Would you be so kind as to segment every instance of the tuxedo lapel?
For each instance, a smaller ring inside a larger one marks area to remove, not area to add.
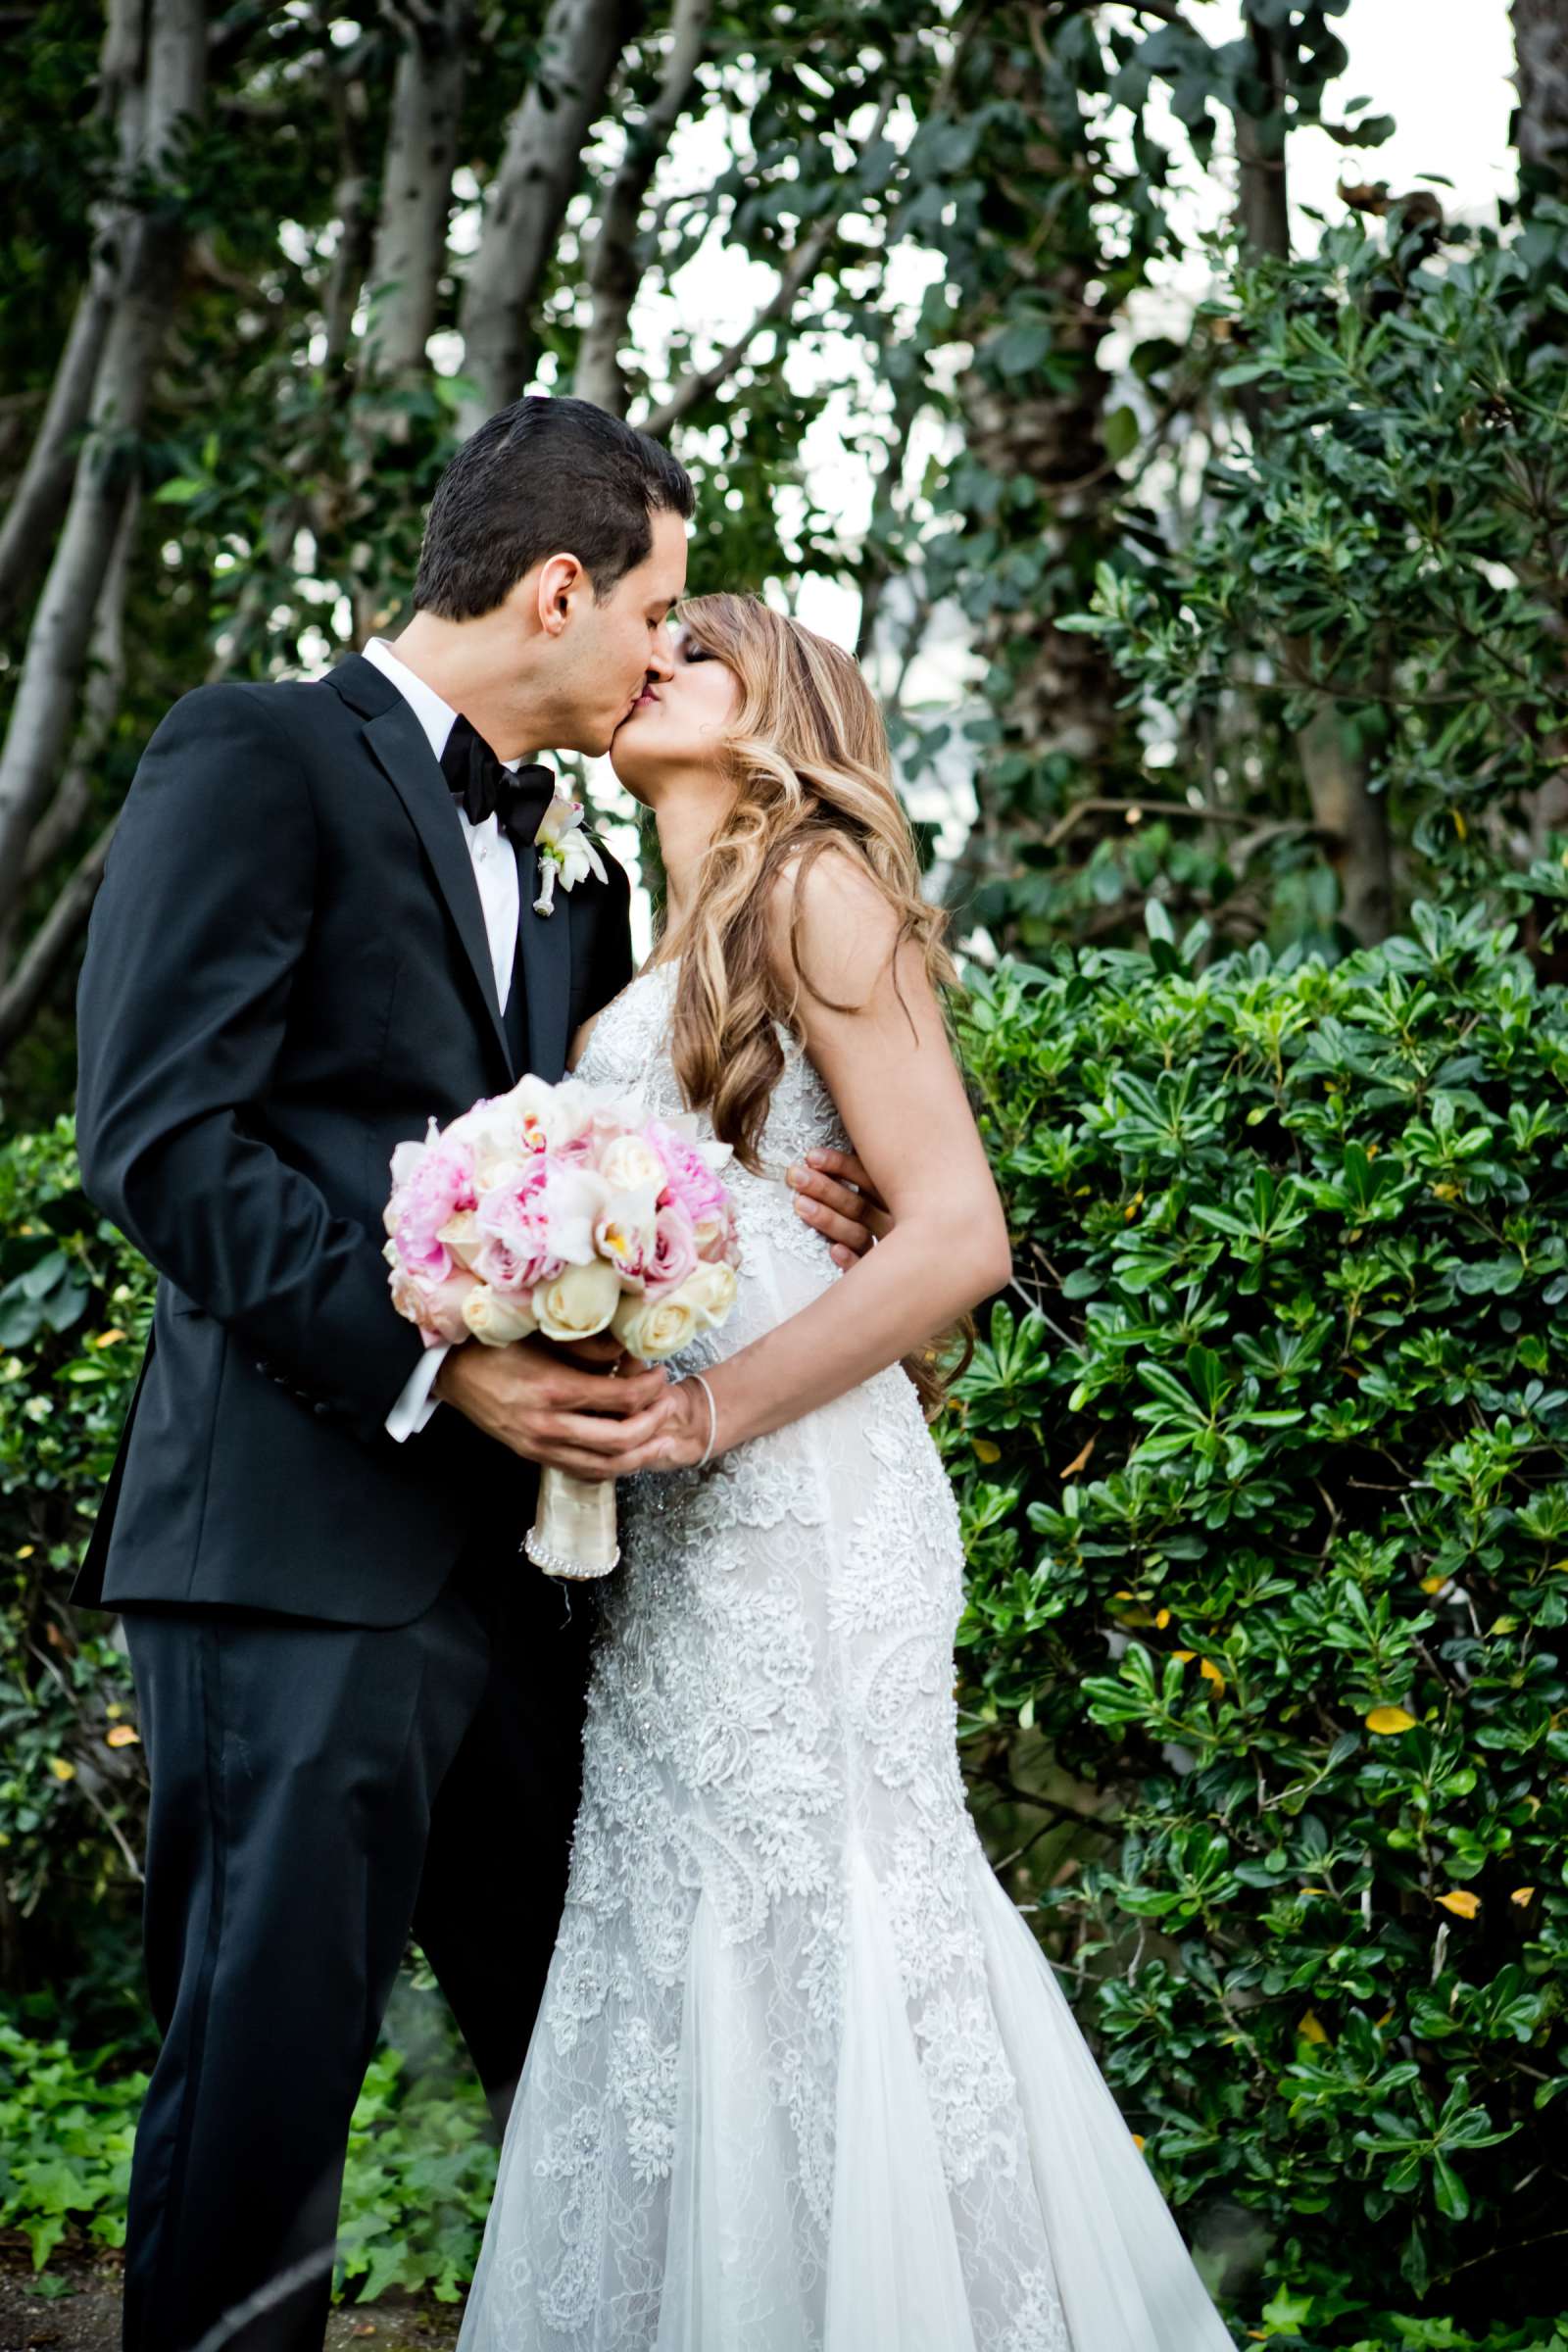
[[[351,656],[332,672],[329,681],[367,720],[363,739],[401,799],[422,844],[479,987],[499,1048],[513,1075],[478,886],[452,795],[416,713],[389,679],[360,656]]]
[[[531,844],[516,850],[519,889],[519,968],[525,991],[529,1070],[552,1084],[564,1076],[569,1040],[571,951],[567,895],[558,887],[551,916],[538,915],[532,906],[539,888],[537,852]]]

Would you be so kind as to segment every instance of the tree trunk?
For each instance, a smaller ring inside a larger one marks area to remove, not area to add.
[[[0,627],[6,624],[30,594],[70,496],[76,456],[114,305],[112,275],[101,255],[92,256],[88,280],[78,300],[41,422],[20,481],[0,524]]]
[[[90,809],[95,772],[110,740],[121,703],[124,674],[123,619],[130,562],[141,507],[139,495],[128,496],[99,601],[89,652],[81,720],[59,791],[33,829],[25,855],[25,878],[30,885],[65,852]]]
[[[185,239],[184,221],[171,203],[153,198],[125,235],[115,313],[105,340],[83,448],[62,532],[34,613],[0,764],[0,914],[13,904],[22,886],[26,838],[58,770],[69,740],[95,612],[137,461],[136,453],[154,370],[172,310]],[[195,116],[203,103],[207,47],[206,12],[201,0],[154,0],[148,58],[144,160],[155,174],[167,159],[178,127]]]
[[[995,20],[993,56],[985,86],[1028,116],[1027,131],[987,140],[973,167],[985,182],[986,263],[956,332],[980,343],[1021,286],[1050,324],[1050,367],[1000,380],[981,368],[967,368],[956,384],[966,454],[1000,483],[1033,487],[1027,507],[981,508],[972,527],[995,534],[1000,559],[1015,545],[1041,551],[1060,585],[1047,583],[1013,601],[999,598],[979,624],[977,649],[987,662],[986,698],[1003,730],[1000,751],[1023,754],[1034,776],[1056,755],[1076,772],[1064,795],[1102,791],[1125,759],[1126,721],[1116,708],[1120,686],[1099,637],[1060,630],[1055,620],[1082,606],[1081,585],[1110,546],[1102,511],[1119,486],[1105,450],[1104,425],[1109,383],[1099,355],[1110,322],[1089,291],[1105,267],[1098,231],[1068,203],[1057,208],[1049,234],[1042,231],[1043,191],[1068,188],[1075,166],[1038,79],[1019,62],[1031,45],[1008,12]],[[1034,786],[1014,797],[980,786],[970,837],[941,877],[944,901],[960,909],[978,888],[1012,872],[1019,839],[1039,839],[1054,812]]]
[[[1541,192],[1568,201],[1568,14],[1561,0],[1512,0],[1511,11],[1516,58],[1515,80],[1519,99],[1513,128],[1520,161],[1522,197]]]
[[[0,627],[4,626],[32,592],[69,501],[78,445],[85,427],[102,352],[115,306],[117,245],[132,226],[129,214],[105,206],[97,217],[86,284],[79,296],[33,446],[0,526]],[[111,0],[101,56],[98,99],[93,114],[116,122],[122,177],[132,172],[141,146],[144,104],[142,0]]]
[[[1521,207],[1528,209],[1540,195],[1568,202],[1568,15],[1561,0],[1512,0],[1511,12],[1516,58],[1515,80],[1519,99],[1512,122],[1518,154]],[[1536,856],[1546,856],[1553,835],[1568,827],[1568,736],[1558,736],[1556,747],[1562,767],[1532,797],[1528,814],[1529,846]]]
[[[459,413],[463,431],[470,434],[489,416],[523,393],[538,352],[532,311],[576,181],[586,137],[601,110],[622,48],[641,14],[643,0],[552,0],[541,39],[538,74],[510,121],[504,155],[488,193],[482,234],[467,274],[459,319],[465,347],[465,373],[477,387]]]
[[[1371,793],[1366,757],[1347,739],[1347,708],[1327,698],[1296,741],[1311,812],[1340,884],[1343,923],[1359,945],[1372,944],[1388,936],[1394,920],[1393,854],[1386,796]],[[1284,70],[1270,32],[1254,19],[1248,25],[1257,78],[1274,100],[1268,117],[1255,119],[1239,108],[1234,118],[1239,172],[1239,223],[1247,257],[1289,260],[1291,247],[1284,129]],[[1268,427],[1267,388],[1255,383],[1243,388],[1240,401],[1255,444],[1266,438]],[[1313,643],[1307,638],[1287,638],[1281,652],[1292,672],[1304,679],[1313,673]]]
[[[400,53],[394,81],[377,221],[367,286],[371,311],[366,336],[366,374],[390,382],[423,373],[426,344],[435,324],[441,276],[446,264],[448,222],[472,14],[468,0],[446,0],[417,13]]]
[[[572,392],[620,416],[626,413],[627,389],[618,359],[643,268],[635,251],[643,205],[655,172],[692,93],[715,0],[675,0],[668,54],[661,86],[642,122],[628,132],[625,156],[604,202],[597,231],[587,257],[587,288],[592,304],[591,319],[580,344]]]

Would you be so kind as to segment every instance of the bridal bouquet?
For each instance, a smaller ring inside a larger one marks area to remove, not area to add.
[[[526,1075],[508,1095],[484,1100],[422,1142],[399,1145],[391,1162],[392,1193],[384,1214],[393,1302],[432,1346],[468,1339],[500,1347],[535,1333],[571,1343],[608,1330],[643,1361],[662,1361],[725,1319],[734,1301],[739,1252],[733,1207],[719,1176],[731,1148],[700,1137],[696,1118],[650,1119],[639,1102],[570,1078],[554,1085]],[[547,1465],[542,1469],[536,1519],[523,1547],[548,1574],[575,1579],[607,1574],[618,1560],[613,1481],[586,1482]]]

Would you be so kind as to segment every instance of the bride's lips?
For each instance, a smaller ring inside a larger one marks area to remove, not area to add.
[[[657,692],[650,688],[645,688],[635,699],[620,723],[623,724],[639,710],[657,703],[659,699]]]

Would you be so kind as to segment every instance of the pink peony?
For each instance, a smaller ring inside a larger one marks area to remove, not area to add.
[[[484,1239],[474,1260],[474,1271],[493,1288],[513,1297],[542,1281],[554,1279],[563,1262],[550,1247],[549,1221],[550,1159],[542,1152],[529,1163],[520,1177],[480,1196],[476,1221]]]
[[[455,1213],[476,1206],[471,1154],[463,1144],[444,1138],[426,1148],[394,1194],[388,1219],[405,1269],[423,1280],[441,1282],[452,1273],[454,1260],[439,1237],[441,1229]]]
[[[727,1199],[725,1188],[695,1147],[662,1122],[651,1121],[645,1131],[646,1139],[657,1152],[667,1174],[663,1201],[682,1208],[693,1225],[724,1208]]]

